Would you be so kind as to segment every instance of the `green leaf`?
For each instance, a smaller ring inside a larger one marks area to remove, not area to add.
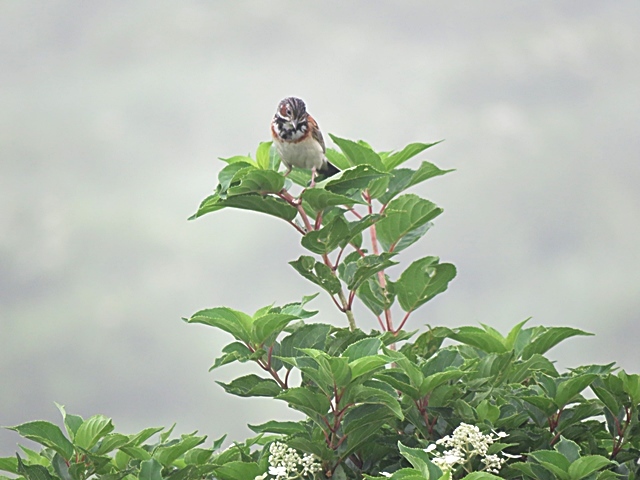
[[[217,193],[206,198],[200,205],[196,213],[188,219],[191,220],[198,218],[206,214],[220,210],[227,207],[251,210],[280,218],[286,221],[291,221],[296,217],[298,212],[296,208],[292,206],[282,199],[271,196],[264,196],[257,194],[251,194],[235,196],[225,199],[221,198]]]
[[[441,477],[442,471],[434,464],[430,461],[429,454],[422,449],[408,447],[399,442],[398,443],[398,447],[401,454],[412,466],[423,474],[425,478],[432,479],[437,479]]]
[[[381,315],[384,311],[392,306],[395,296],[388,291],[382,288],[377,278],[373,277],[370,277],[358,288],[356,293],[359,299],[377,316]]]
[[[533,458],[544,467],[556,475],[561,480],[569,480],[569,476],[568,471],[571,463],[563,455],[558,452],[549,450],[542,450],[529,453],[529,456]]]
[[[76,432],[80,426],[84,421],[82,417],[77,415],[68,414],[65,409],[64,405],[62,405],[55,403],[61,414],[63,418],[63,420],[67,433],[72,440],[74,439]]]
[[[248,425],[249,428],[256,433],[272,433],[286,435],[292,435],[298,433],[305,433],[306,429],[305,426],[298,422],[288,421],[269,421],[259,425]]]
[[[240,178],[240,185],[232,186],[227,190],[228,197],[237,196],[257,193],[263,195],[270,193],[278,193],[284,188],[285,178],[280,174],[271,170],[253,170],[248,172]]]
[[[407,247],[419,239],[426,231],[425,225],[444,211],[431,202],[413,194],[406,194],[390,202],[385,210],[385,216],[378,222],[376,227],[378,238],[385,251],[399,251]]]
[[[350,362],[349,365],[352,374],[352,378],[354,379],[378,369],[387,364],[392,362],[391,358],[384,355],[373,355],[359,358]]]
[[[257,463],[253,462],[232,461],[221,466],[215,470],[215,475],[217,479],[224,480],[251,480],[262,473],[262,470]]]
[[[298,318],[297,316],[280,313],[269,313],[255,319],[253,324],[252,339],[256,345],[261,345],[269,336],[276,336],[282,332],[287,325]]]
[[[324,189],[316,188],[304,190],[301,196],[302,200],[306,202],[316,212],[321,211],[331,206],[351,206],[357,204],[362,204],[367,203],[362,200],[340,195]]]
[[[463,377],[465,372],[455,369],[435,373],[426,377],[423,379],[419,389],[420,395],[425,396],[440,386],[452,380],[457,380]]]
[[[124,446],[119,449],[128,455],[133,458],[138,460],[145,461],[151,459],[151,455],[148,451],[141,447],[137,446]]]
[[[527,346],[523,349],[522,358],[526,360],[527,359],[534,354],[543,354],[562,341],[568,338],[579,335],[590,336],[591,334],[578,329],[567,327],[553,327],[547,329]]]
[[[375,404],[382,405],[389,409],[397,419],[403,420],[404,418],[400,404],[396,398],[387,392],[380,389],[361,385],[356,388],[351,398],[352,401],[357,404]]]
[[[130,436],[130,439],[128,443],[129,446],[137,447],[157,433],[158,433],[165,429],[162,427],[150,427],[144,429],[138,433]]]
[[[503,477],[500,477],[487,472],[482,472],[476,471],[478,472],[473,472],[469,474],[464,477],[462,477],[462,480],[503,480]]]
[[[367,165],[360,165],[343,171],[325,184],[325,189],[334,193],[347,196],[357,190],[363,190],[367,188],[371,182],[388,175]]]
[[[293,333],[282,340],[281,345],[280,355],[284,357],[293,357],[298,355],[298,349],[304,349],[308,348],[323,349],[331,330],[331,326],[324,324],[306,324],[297,329]]]
[[[98,441],[100,439],[112,431],[114,428],[112,420],[102,415],[96,415],[83,422],[81,426],[77,430],[74,441],[77,446],[85,450],[91,449]]]
[[[337,248],[345,239],[349,238],[350,230],[347,222],[342,216],[337,216],[319,230],[313,230],[305,234],[302,238],[301,243],[303,247],[314,253],[322,255],[330,252]]]
[[[223,355],[217,358],[212,366],[210,367],[209,372],[224,365],[237,361],[244,362],[248,361],[252,357],[253,353],[246,345],[240,342],[233,342],[222,348]]]
[[[237,155],[239,156],[235,156],[228,158],[217,157],[220,158],[218,159],[228,164],[234,164],[240,162],[248,163],[249,164],[255,167],[257,167],[256,163],[251,157],[247,156]]]
[[[386,171],[391,171],[403,163],[427,149],[442,142],[443,140],[431,143],[413,143],[406,146],[401,151],[392,153],[384,159],[384,164]]]
[[[554,398],[557,407],[562,408],[566,405],[577,395],[592,383],[598,376],[595,374],[585,374],[567,380],[559,384],[557,388],[557,392]]]
[[[168,446],[159,446],[153,453],[153,458],[157,460],[161,464],[166,467],[170,466],[176,460],[190,450],[198,445],[202,444],[206,440],[206,436],[183,435],[179,442]]]
[[[46,468],[41,465],[25,465],[22,461],[19,455],[17,455],[18,470],[18,474],[22,475],[28,480],[53,480],[53,478]]]
[[[363,145],[349,140],[340,138],[333,135],[329,134],[334,143],[340,148],[348,160],[351,166],[366,165],[372,166],[379,171],[385,171],[385,167],[379,155],[369,147]]]
[[[605,406],[609,411],[613,417],[617,417],[618,413],[622,407],[622,404],[617,401],[614,395],[611,394],[607,389],[591,384],[590,387],[598,398]]]
[[[428,162],[423,162],[417,170],[405,169],[396,169],[390,172],[391,176],[389,182],[386,193],[378,198],[383,205],[387,203],[400,193],[410,188],[415,185],[431,178],[449,173],[454,170],[442,170]]]
[[[318,285],[332,295],[337,294],[341,289],[340,281],[326,265],[317,261],[313,257],[307,256],[301,256],[298,260],[289,262],[303,277]]]
[[[347,347],[341,356],[348,358],[350,362],[360,358],[378,354],[378,353],[382,347],[382,343],[380,339],[375,337],[371,337],[367,338],[364,338],[353,343]]]
[[[138,477],[139,480],[164,480],[161,474],[162,466],[157,460],[153,459],[149,459],[142,462],[140,466],[140,471]]]
[[[5,471],[12,473],[17,474],[18,465],[18,461],[16,457],[4,457],[0,459],[0,470]]]
[[[231,334],[237,339],[249,344],[251,340],[251,332],[253,328],[253,321],[252,317],[245,313],[226,307],[217,307],[215,308],[202,310],[197,312],[190,318],[186,321],[189,323],[198,323],[218,328]]]
[[[274,380],[262,378],[254,374],[250,374],[245,376],[234,379],[233,381],[227,384],[217,381],[216,382],[224,388],[226,392],[239,396],[244,397],[262,396],[273,397],[281,393],[282,389]]]
[[[568,471],[571,480],[579,480],[588,476],[595,472],[612,464],[612,462],[603,456],[597,455],[590,455],[588,456],[584,456],[576,460],[569,466]]]
[[[419,307],[440,293],[446,290],[450,281],[456,276],[456,268],[451,264],[438,264],[438,257],[425,257],[415,261],[403,272],[398,280],[393,285],[399,302],[402,308],[407,312],[412,311]]]
[[[99,455],[103,455],[121,447],[122,446],[128,444],[130,440],[129,436],[117,433],[112,433],[105,436],[101,441],[95,453]]]
[[[309,415],[313,416],[313,414],[325,415],[328,411],[330,407],[330,403],[328,398],[322,394],[316,393],[304,387],[294,387],[281,392],[276,398],[285,401],[293,408]]]
[[[629,395],[634,405],[640,403],[640,375],[636,374],[628,374],[623,370],[618,373],[618,378],[622,379],[623,387],[624,391]]]
[[[395,253],[383,253],[379,255],[368,255],[364,257],[360,257],[355,251],[355,255],[347,257],[338,267],[338,272],[341,279],[347,283],[347,287],[350,291],[357,290],[362,283],[380,271],[397,264],[398,263],[391,260]]]
[[[487,353],[504,353],[508,351],[503,342],[487,331],[476,327],[460,327],[454,331],[454,333],[450,335],[451,338],[462,343],[476,347]]]
[[[221,197],[226,198],[227,191],[232,184],[239,183],[239,177],[241,178],[245,173],[255,169],[254,165],[244,162],[237,162],[225,166],[218,174],[219,185],[217,191]]]
[[[271,157],[270,153],[273,142],[270,141],[266,142],[261,142],[258,147],[256,153],[256,162],[259,169],[266,170],[278,170],[276,169],[270,169],[271,163]]]
[[[344,418],[343,425],[344,432],[347,437],[347,454],[357,450],[360,446],[371,438],[379,434],[382,427],[385,424],[393,417],[393,413],[388,407],[377,404],[363,404],[350,409],[346,414]]]
[[[481,401],[476,408],[476,413],[478,417],[479,422],[488,422],[493,425],[500,417],[500,408],[492,404],[486,399]]]
[[[208,462],[212,455],[215,449],[193,448],[184,454],[184,460],[185,464],[190,465],[203,465]]]
[[[559,441],[554,447],[554,449],[565,456],[569,462],[573,462],[580,458],[580,448],[578,444],[561,436]]]
[[[62,458],[60,454],[56,453],[51,461],[51,465],[57,477],[63,480],[73,480],[72,476],[71,476],[69,471],[70,469],[68,464],[66,460]]]
[[[54,450],[67,460],[71,459],[74,452],[73,444],[66,438],[58,426],[46,421],[32,421],[16,426],[7,428],[18,433],[22,436]]]

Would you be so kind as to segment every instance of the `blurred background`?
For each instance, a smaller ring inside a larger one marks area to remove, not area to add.
[[[240,210],[226,210],[188,223],[186,219],[216,185],[220,158],[253,152],[260,141],[269,140],[269,122],[281,97],[301,96],[325,133],[367,141],[380,150],[400,149],[409,142],[447,140],[417,158],[457,172],[424,183],[415,191],[446,209],[425,238],[401,255],[404,262],[432,253],[459,267],[449,290],[414,314],[410,327],[488,324],[503,331],[531,316],[530,325],[574,326],[597,336],[570,339],[550,352],[561,368],[614,361],[633,373],[640,371],[639,327],[640,149],[640,2],[628,0],[446,2],[328,1],[137,1],[32,0],[0,4],[0,426],[40,419],[61,423],[54,401],[85,417],[98,413],[113,417],[117,430],[131,434],[144,427],[177,424],[176,429],[241,440],[250,433],[245,424],[293,417],[284,404],[263,399],[243,399],[226,395],[214,380],[227,381],[248,371],[247,365],[206,372],[230,337],[216,330],[180,321],[201,308],[225,305],[249,312],[267,304],[292,302],[318,290],[286,264],[303,253],[297,233],[283,221]],[[317,320],[347,325],[322,294],[309,306],[322,310]],[[0,455],[13,455],[17,433],[0,430]],[[359,323],[366,330],[376,327],[375,319],[360,310]]]

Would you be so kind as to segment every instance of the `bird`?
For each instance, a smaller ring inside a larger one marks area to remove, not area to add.
[[[327,160],[325,143],[322,134],[316,121],[307,111],[303,100],[296,97],[287,97],[280,101],[271,123],[271,132],[273,141],[286,169],[284,176],[288,175],[294,167],[306,169],[311,169],[312,174],[310,186],[315,186],[315,179],[317,174],[322,174],[325,179],[336,174],[341,171]]]

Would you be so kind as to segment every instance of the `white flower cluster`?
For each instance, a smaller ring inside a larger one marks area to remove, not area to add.
[[[277,480],[291,480],[301,478],[312,475],[321,469],[321,465],[312,454],[305,454],[301,457],[296,450],[281,442],[273,442],[269,448],[269,467],[268,472],[262,475],[256,476],[254,480],[265,480],[269,475],[273,477]]]
[[[505,463],[507,455],[503,454],[504,457],[494,454],[487,454],[489,448],[497,439],[506,437],[508,434],[504,432],[496,432],[486,435],[481,432],[477,426],[461,423],[454,431],[452,435],[443,437],[427,447],[425,451],[430,453],[434,456],[433,461],[441,470],[446,471],[453,470],[456,466],[468,464],[471,459],[478,456],[485,465],[482,470],[493,473],[498,473],[503,464]],[[436,451],[437,445],[441,445],[447,448],[442,452]]]

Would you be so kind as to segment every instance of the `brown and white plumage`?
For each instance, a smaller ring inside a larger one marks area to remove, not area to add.
[[[287,169],[285,176],[289,174],[293,167],[311,169],[312,173],[311,187],[315,184],[316,172],[328,177],[340,172],[337,168],[327,160],[325,154],[326,150],[322,134],[315,119],[307,112],[305,104],[301,99],[294,97],[287,97],[280,102],[271,123],[271,130],[273,141],[284,164]]]

